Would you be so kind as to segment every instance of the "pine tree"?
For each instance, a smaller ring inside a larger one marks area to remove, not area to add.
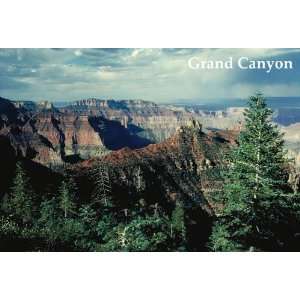
[[[176,205],[172,213],[170,223],[170,235],[172,239],[175,239],[181,248],[185,248],[186,240],[186,234],[185,217],[185,213],[184,208],[182,203],[176,203]]]
[[[61,232],[61,225],[59,221],[58,214],[58,206],[55,200],[57,199],[53,198],[49,200],[45,198],[41,203],[40,208],[40,217],[36,225],[39,231],[41,236],[45,239],[47,247],[46,249],[49,250],[55,249],[55,244],[59,239]]]
[[[57,223],[57,213],[58,211],[57,204],[54,198],[50,199],[50,200],[46,198],[41,202],[40,207],[40,214],[39,223],[46,224],[50,227],[54,224]]]
[[[58,199],[59,201],[59,206],[63,212],[64,218],[68,218],[70,214],[74,212],[75,206],[74,202],[75,194],[75,186],[73,181],[72,180],[68,180],[68,182],[64,181],[62,183],[59,189]]]
[[[97,250],[104,251],[168,251],[173,250],[172,245],[172,240],[170,234],[170,220],[165,216],[159,213],[151,215],[135,215],[126,223],[121,223],[115,220],[107,219],[106,215],[98,225],[98,232],[102,240]]]
[[[32,220],[33,208],[33,200],[34,194],[30,186],[29,181],[24,171],[20,162],[17,162],[16,167],[15,176],[13,182],[10,195],[7,200],[3,204],[3,209],[13,217],[19,221],[23,223],[27,223]]]
[[[136,216],[130,223],[123,226],[119,226],[117,229],[117,236],[116,241],[121,251],[165,251],[169,250],[170,242],[170,238],[168,229],[169,225],[166,218],[158,216],[144,216],[146,217]]]
[[[109,175],[107,166],[104,162],[100,161],[98,165],[94,168],[92,172],[92,176],[94,180],[94,185],[95,183],[93,194],[94,204],[99,204],[107,208],[111,207],[112,206],[111,197],[111,188]]]
[[[285,157],[284,142],[278,128],[271,121],[272,111],[267,107],[265,99],[260,93],[249,99],[249,107],[245,112],[245,128],[240,134],[237,147],[233,149],[228,158],[229,171],[224,175],[225,179],[224,190],[224,204],[223,215],[215,224],[211,238],[211,248],[216,251],[249,250],[273,250],[277,248],[284,247],[290,235],[288,227],[289,218],[291,218],[295,197],[291,197],[291,191],[287,184],[288,176]]]
[[[96,224],[96,212],[92,209],[90,205],[83,205],[79,210],[79,211],[78,215],[81,220],[84,224],[86,224],[91,227],[92,226],[93,228]]]

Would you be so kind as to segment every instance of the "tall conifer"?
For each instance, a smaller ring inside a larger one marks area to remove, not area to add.
[[[33,209],[33,205],[32,201],[34,196],[27,177],[20,162],[19,161],[16,165],[15,177],[14,177],[11,189],[10,195],[3,205],[3,209],[13,217],[19,221],[23,223],[29,223],[32,219]]]
[[[250,98],[249,105],[244,114],[245,118],[245,126],[238,139],[238,147],[234,148],[228,157],[228,171],[224,176],[225,183],[224,188],[224,207],[223,214],[215,224],[211,239],[211,249],[218,251],[245,250],[273,250],[277,248],[284,247],[290,237],[289,226],[293,213],[295,197],[291,197],[291,191],[287,183],[288,177],[283,138],[276,125],[271,122],[272,111],[267,107],[265,99],[260,93]]]

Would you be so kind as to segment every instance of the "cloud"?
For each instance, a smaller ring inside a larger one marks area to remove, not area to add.
[[[74,52],[75,56],[81,56],[82,55],[82,51],[80,50],[75,50]]]
[[[71,100],[92,96],[101,98],[105,97],[122,99],[127,98],[135,99],[140,98],[157,101],[188,98],[211,98],[244,97],[257,90],[261,90],[270,96],[299,96],[300,60],[300,49],[199,49],[187,48],[165,49],[151,48],[143,49],[109,48],[93,49],[83,48],[81,49],[0,49],[0,95],[9,98],[15,98],[60,100],[64,99]],[[192,56],[197,56],[204,60],[218,60],[225,59],[231,56],[235,59],[241,56],[247,56],[254,59],[290,59],[294,61],[295,67],[292,71],[277,71],[267,74],[263,71],[219,70],[203,70],[195,71],[188,68],[187,60]]]

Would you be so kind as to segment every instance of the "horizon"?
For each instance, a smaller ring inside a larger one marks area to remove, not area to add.
[[[58,109],[72,105],[77,102],[86,100],[107,101],[113,101],[117,102],[122,101],[144,101],[146,106],[148,103],[154,103],[155,105],[170,106],[184,107],[193,109],[197,107],[203,111],[224,111],[230,108],[238,108],[247,107],[247,103],[249,98],[239,98],[199,99],[178,99],[171,101],[162,102],[158,102],[141,99],[109,99],[90,97],[92,98],[85,98],[74,100],[56,100],[52,101],[43,99],[36,101],[21,99],[5,99],[7,100],[15,102],[41,103],[49,103]],[[265,97],[268,106],[275,111],[275,110],[280,109],[287,109],[300,110],[300,96],[284,97],[280,97]]]
[[[218,103],[222,101],[246,101],[252,96],[244,97],[230,97],[208,98],[210,97],[202,98],[181,98],[169,100],[161,101],[145,99],[141,98],[142,97],[136,98],[110,98],[94,96],[88,97],[77,98],[69,99],[58,99],[50,100],[45,98],[37,99],[23,99],[15,97],[7,98],[0,95],[0,99],[5,99],[10,101],[23,102],[49,102],[53,103],[66,102],[71,102],[69,103],[85,100],[109,101],[137,101],[152,102],[158,104],[185,104],[182,102],[199,102],[199,104]],[[300,93],[299,96],[263,96],[267,100],[273,100],[277,101],[289,99],[292,100],[300,100]]]

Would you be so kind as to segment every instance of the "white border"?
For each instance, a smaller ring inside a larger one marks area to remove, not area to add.
[[[280,300],[285,299],[296,299],[299,287],[298,271],[300,266],[298,253],[278,254],[270,253],[109,253],[10,253],[0,255],[1,271],[1,294],[4,299],[44,300],[63,299],[103,299],[107,300],[126,299],[135,300],[176,299],[220,299],[224,300],[241,299],[245,300],[262,299]]]
[[[176,0],[170,1],[153,0],[151,1],[131,0],[126,1],[120,0],[101,1],[97,0],[74,1],[60,0],[29,0],[25,1],[15,0],[3,0],[0,5],[1,9],[0,27],[1,31],[0,47],[67,47],[71,48],[86,47],[132,47],[240,47],[244,48],[271,47],[299,47],[299,10],[297,6],[298,1],[289,0],[281,1],[273,1],[249,0],[245,1],[235,0],[220,1],[214,0],[207,1],[191,0],[180,1]]]
[[[120,1],[112,0],[104,2],[88,0],[80,1],[45,0],[41,1],[33,0],[21,1],[12,0],[0,2],[1,11],[0,26],[1,30],[0,47],[145,47],[299,47],[299,8],[293,5],[299,1],[231,1],[189,1],[136,0]],[[186,300],[199,299],[241,300],[254,299],[295,299],[298,294],[299,260],[299,253],[162,253],[0,253],[0,270],[1,295],[3,299],[52,299],[90,299],[171,300],[182,299]]]

